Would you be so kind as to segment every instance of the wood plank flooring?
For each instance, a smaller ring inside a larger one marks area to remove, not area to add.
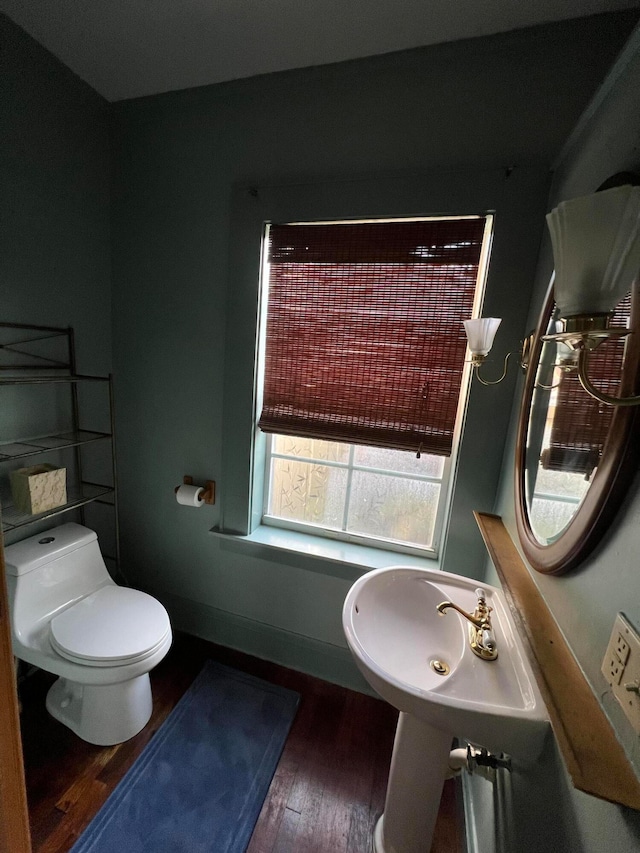
[[[297,672],[184,635],[176,637],[170,654],[152,673],[154,708],[152,719],[143,732],[126,743],[107,748],[88,745],[50,717],[44,707],[45,694],[54,677],[40,671],[26,679],[21,689],[23,746],[33,848],[34,853],[66,853],[188,687],[206,659],[211,658],[299,692],[303,698],[252,837],[247,853],[369,853],[374,824],[382,811],[397,715],[386,703]],[[462,853],[461,814],[453,781],[446,783],[431,853]]]

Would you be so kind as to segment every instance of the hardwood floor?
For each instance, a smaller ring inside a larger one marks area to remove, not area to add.
[[[107,748],[88,745],[50,717],[44,707],[45,694],[54,677],[40,671],[26,679],[21,691],[23,744],[33,849],[34,853],[66,853],[188,687],[208,657],[300,692],[301,704],[246,853],[369,853],[374,823],[382,811],[397,715],[386,703],[285,668],[187,636],[177,636],[170,654],[152,673],[154,708],[152,719],[143,732],[126,743]],[[446,782],[431,853],[461,853],[460,811],[457,807],[454,782]]]

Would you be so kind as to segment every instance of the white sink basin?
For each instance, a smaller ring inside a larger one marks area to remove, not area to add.
[[[452,608],[440,614],[436,606],[447,600],[469,613],[473,613],[477,605],[476,582],[454,574],[399,566],[376,570],[364,575],[350,589],[343,608],[343,625],[347,641],[362,674],[377,692],[400,711],[386,797],[385,810],[376,827],[373,846],[376,853],[429,853],[453,737],[459,737],[495,752],[506,752],[522,763],[533,762],[539,756],[549,727],[547,714],[503,594],[499,589],[483,585],[498,653],[496,660],[483,660],[472,651],[468,637],[469,622]]]
[[[468,642],[468,622],[452,609],[441,615],[436,608],[439,603],[450,600],[472,614],[477,602],[477,582],[444,572],[402,567],[393,567],[370,572],[358,580],[348,592],[343,611],[343,625],[348,644],[362,673],[373,688],[392,705],[456,736],[461,736],[495,751],[506,752],[532,762],[539,754],[548,727],[547,714],[503,594],[499,589],[484,585],[487,603],[492,608],[491,619],[499,657],[494,661],[482,660],[473,653]],[[449,674],[438,674],[430,665],[431,660],[443,662],[449,667]]]

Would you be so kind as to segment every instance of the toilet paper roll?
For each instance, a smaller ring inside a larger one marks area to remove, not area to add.
[[[200,507],[204,504],[201,496],[204,490],[203,488],[191,485],[180,485],[176,491],[176,499],[178,504],[193,507]]]

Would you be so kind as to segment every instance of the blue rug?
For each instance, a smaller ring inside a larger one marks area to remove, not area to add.
[[[298,694],[222,665],[209,661],[73,847],[71,853],[244,853],[249,841],[296,712],[299,699]]]

